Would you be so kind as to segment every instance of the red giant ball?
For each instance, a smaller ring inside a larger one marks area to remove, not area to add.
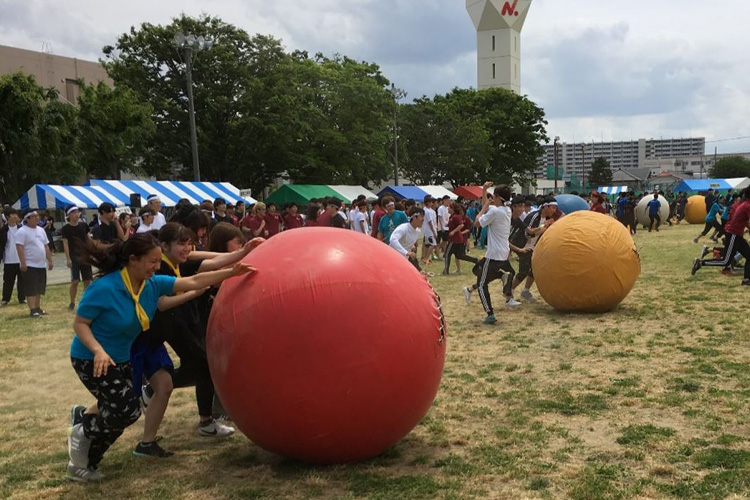
[[[222,403],[237,427],[260,447],[283,456],[315,463],[341,463],[363,460],[381,454],[408,434],[428,412],[440,384],[445,356],[445,324],[438,297],[426,279],[400,254],[373,238],[352,231],[330,228],[307,228],[281,232],[254,250],[244,259],[259,272],[225,281],[214,303],[208,327],[207,346],[211,374]]]

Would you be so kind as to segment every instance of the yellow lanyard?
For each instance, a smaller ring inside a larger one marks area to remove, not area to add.
[[[175,266],[164,254],[162,254],[161,259],[164,263],[166,263],[169,267],[174,273],[176,277],[180,278],[181,276],[179,266]]]
[[[142,327],[143,331],[147,331],[150,325],[150,321],[148,315],[141,305],[139,301],[140,296],[145,287],[145,280],[142,282],[137,294],[134,292],[127,268],[125,266],[121,271],[121,276],[127,290],[130,294],[135,304],[136,315]]]

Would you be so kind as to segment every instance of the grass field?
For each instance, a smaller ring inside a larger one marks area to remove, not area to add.
[[[259,449],[240,434],[220,443],[197,437],[192,390],[176,390],[161,433],[177,456],[157,462],[134,458],[131,453],[142,429],[141,421],[126,431],[101,464],[107,480],[99,485],[68,484],[62,479],[67,457],[64,433],[71,404],[92,401],[70,367],[67,352],[71,337],[71,315],[65,311],[67,287],[53,287],[44,301],[50,317],[33,321],[19,305],[0,309],[0,497],[4,498],[271,499],[402,499],[545,498],[600,499],[657,498],[704,499],[745,498],[750,490],[750,290],[740,287],[741,276],[727,277],[707,268],[691,278],[689,266],[701,248],[690,241],[699,230],[696,226],[681,226],[635,236],[642,257],[642,274],[634,289],[617,311],[602,315],[558,314],[542,302],[509,312],[499,311],[499,326],[482,326],[483,313],[478,301],[467,307],[459,290],[470,281],[468,274],[431,279],[441,295],[448,326],[448,352],[443,383],[431,412],[409,436],[382,456],[364,464],[317,468],[281,459]],[[497,298],[500,284],[491,289]]]

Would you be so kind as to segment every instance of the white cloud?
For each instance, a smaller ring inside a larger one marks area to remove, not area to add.
[[[747,67],[745,21],[750,14],[750,2],[739,0],[712,2],[705,0],[628,0],[580,0],[573,2],[534,0],[523,32],[523,90],[548,112],[550,135],[559,135],[570,141],[704,135],[710,140],[750,135],[746,122],[750,106],[750,71]],[[41,51],[43,41],[50,43],[55,53],[90,59],[101,57],[101,46],[113,43],[118,35],[143,22],[165,24],[182,12],[194,16],[207,12],[252,33],[270,34],[283,40],[285,47],[329,54],[339,53],[381,64],[385,75],[408,92],[411,98],[448,92],[451,88],[476,85],[475,32],[461,0],[256,0],[174,1],[133,0],[126,2],[79,0],[65,4],[48,0],[5,0],[0,3],[0,43]],[[719,143],[720,151],[750,150],[750,141]]]

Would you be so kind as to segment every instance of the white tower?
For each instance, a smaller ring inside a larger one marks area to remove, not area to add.
[[[466,7],[477,31],[477,57],[478,89],[501,87],[521,94],[521,56],[520,35],[532,0],[466,0]]]

